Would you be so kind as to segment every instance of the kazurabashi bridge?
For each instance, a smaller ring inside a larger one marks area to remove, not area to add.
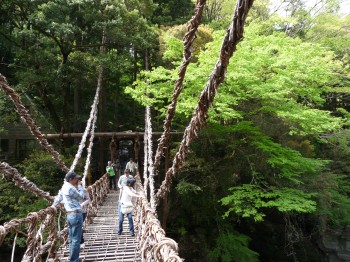
[[[179,255],[178,246],[175,241],[167,237],[157,217],[156,209],[161,199],[165,197],[170,189],[172,178],[182,166],[191,143],[197,136],[208,118],[208,111],[214,99],[220,84],[223,82],[229,61],[243,35],[244,22],[254,0],[238,0],[236,6],[231,24],[224,38],[218,60],[199,98],[198,104],[188,125],[184,132],[182,141],[172,162],[172,166],[167,170],[160,188],[156,190],[154,186],[154,175],[158,173],[159,164],[170,135],[170,126],[176,110],[177,99],[182,89],[186,70],[192,55],[192,46],[202,15],[205,0],[197,0],[195,12],[188,24],[188,31],[184,38],[183,60],[179,70],[178,78],[174,86],[174,91],[164,123],[164,130],[159,140],[155,154],[152,151],[152,130],[149,105],[145,110],[145,131],[143,132],[144,150],[143,176],[137,173],[136,178],[137,182],[136,189],[142,196],[136,200],[133,214],[135,222],[135,238],[128,235],[117,235],[118,216],[117,211],[119,191],[110,191],[106,174],[87,188],[91,201],[88,207],[87,216],[84,225],[85,246],[79,254],[83,261],[182,261]],[[14,234],[12,256],[1,261],[13,261],[16,250],[16,240],[18,236],[26,237],[26,250],[21,261],[29,262],[34,261],[68,261],[69,252],[68,243],[68,230],[66,224],[64,207],[54,207],[48,203],[48,207],[39,211],[30,213],[24,218],[12,220],[0,226],[0,246],[8,235]],[[100,89],[104,73],[104,65],[100,64],[98,82],[91,112],[74,160],[70,168],[65,165],[58,152],[50,145],[33,120],[15,90],[10,87],[5,77],[0,74],[0,87],[12,100],[18,113],[41,145],[51,156],[60,169],[66,173],[74,170],[86,145],[87,156],[82,180],[84,187],[89,167],[94,138]],[[51,204],[55,198],[24,177],[14,168],[7,163],[0,161],[0,171],[7,180],[11,181],[17,186],[47,200]],[[125,218],[123,227],[127,228],[127,222]],[[102,39],[102,52],[104,45],[104,39]]]

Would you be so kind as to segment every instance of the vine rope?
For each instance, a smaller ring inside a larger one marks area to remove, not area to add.
[[[91,130],[92,134],[94,132],[95,124],[97,117],[96,118],[97,113],[97,109],[99,98],[99,94],[101,87],[101,81],[100,77],[99,77],[96,91],[93,104],[92,106],[92,110],[90,112],[90,116],[87,122],[87,123],[81,142],[80,142],[78,150],[75,156],[75,158],[71,166],[70,171],[74,171],[75,168],[82,154],[84,148],[85,148],[87,137],[89,134]],[[100,66],[100,71],[99,75],[103,72]],[[91,151],[90,153],[89,157],[90,155],[91,157]],[[85,180],[85,176],[84,178],[83,182]],[[86,161],[86,163],[88,162],[90,161]],[[91,135],[90,138],[91,140]],[[86,169],[86,164],[85,167]]]
[[[61,206],[56,207],[50,206],[37,212],[29,213],[26,218],[14,219],[0,226],[0,247],[8,233],[14,232],[19,233],[27,238],[27,249],[21,261],[41,261],[44,254],[48,253],[48,258],[53,258],[55,262],[58,260],[57,255],[57,247],[56,243],[59,241],[65,243],[67,239],[67,228],[60,230],[61,216],[60,217]],[[91,186],[87,189],[90,195],[91,201],[88,207],[88,212],[86,221],[92,221],[92,217],[96,215],[96,211],[103,201],[109,191],[108,180],[107,175],[104,175]],[[21,232],[21,228],[25,225],[28,225],[27,233]],[[36,230],[38,226],[40,230]]]
[[[87,172],[88,174],[88,169],[90,165],[90,163],[92,151],[94,136],[96,125],[97,116],[99,99],[99,94],[101,89],[102,81],[102,77],[104,70],[104,69],[101,65],[100,67],[97,88],[91,113],[89,113],[93,115],[91,122],[92,120],[92,125],[90,134],[89,145],[87,151],[88,152],[87,159],[85,165],[82,182],[83,183],[83,187],[85,187]]]
[[[46,150],[48,152],[52,155],[54,161],[64,172],[68,172],[69,170],[68,168],[60,157],[60,154],[56,151],[53,148],[44,137],[30,115],[29,112],[22,103],[19,95],[9,86],[5,77],[0,73],[0,85],[5,94],[9,96],[13,102],[16,108],[18,113],[22,119],[27,125],[32,134],[37,138],[39,142]]]
[[[147,117],[147,109],[145,112],[145,124],[144,141],[144,155],[146,160],[148,159],[148,143],[146,142],[148,138],[148,122],[146,121]],[[145,161],[144,162],[143,176],[144,180],[144,189],[146,197],[147,199],[148,185],[149,182],[148,177],[148,161]]]
[[[87,158],[85,164],[83,176],[82,180],[83,186],[85,189],[86,179],[87,175],[90,164],[92,152],[93,142],[96,125],[97,115],[98,110],[99,96],[102,84],[104,73],[104,67],[102,64],[99,66],[99,70],[98,81],[96,91],[93,104],[91,107],[90,117],[87,123],[86,129],[82,138],[82,140],[79,146],[79,149],[70,170],[73,171],[78,161],[81,156],[83,149],[85,145],[87,133],[90,133],[89,145],[87,149],[88,155],[87,153]],[[106,35],[105,28],[102,34],[102,40],[100,50],[101,54],[106,52],[106,47],[105,45],[107,40]]]
[[[222,44],[220,52],[220,56],[213,70],[207,83],[200,96],[199,101],[189,124],[184,133],[180,147],[174,158],[172,167],[169,168],[161,185],[156,195],[156,200],[159,204],[160,199],[165,197],[170,188],[172,181],[172,176],[177,173],[184,161],[189,150],[190,143],[197,137],[201,128],[205,125],[208,118],[208,111],[214,99],[220,85],[225,78],[225,76],[230,59],[236,49],[237,45],[243,37],[244,25],[248,12],[252,6],[254,0],[237,0],[232,23],[228,29]]]
[[[177,243],[173,240],[165,236],[165,233],[160,224],[160,223],[155,214],[155,212],[148,201],[144,190],[138,172],[135,178],[137,182],[136,185],[138,193],[142,195],[142,197],[137,199],[137,203],[136,204],[138,208],[135,208],[135,226],[138,230],[137,239],[138,237],[138,247],[141,252],[141,257],[142,261],[160,261],[179,262],[183,261],[178,254],[178,247]]]
[[[151,111],[150,106],[146,106],[146,116],[147,136],[147,152],[148,172],[148,176],[150,192],[150,204],[152,209],[155,210],[156,208],[155,196],[154,187],[154,178],[153,167],[153,163],[152,156],[153,158],[152,141],[152,132],[151,115]]]
[[[18,170],[12,167],[7,163],[3,162],[0,162],[0,172],[3,173],[4,177],[13,181],[15,185],[23,189],[33,193],[37,196],[40,197],[47,199],[49,202],[53,202],[54,198],[54,197],[49,195],[51,194],[45,191],[44,191],[32,182],[27,179],[27,178],[23,177],[19,174]]]
[[[194,39],[195,41],[197,31],[201,21],[202,15],[206,0],[197,0],[196,8],[195,13],[192,17],[187,26],[187,32],[184,38],[184,45],[183,58],[178,75],[178,79],[176,80],[171,103],[168,107],[166,117],[164,121],[163,128],[164,130],[159,141],[155,155],[153,169],[153,173],[157,175],[157,168],[158,168],[163,151],[164,145],[166,145],[169,138],[171,127],[171,122],[175,115],[176,110],[177,100],[183,88],[183,84],[188,64],[189,64],[192,57],[193,45]]]

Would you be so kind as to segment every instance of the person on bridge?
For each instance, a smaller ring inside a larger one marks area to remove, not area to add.
[[[108,174],[109,181],[109,185],[111,190],[114,189],[116,190],[117,189],[116,184],[116,175],[114,169],[114,163],[113,165],[111,161],[108,161],[108,166],[107,164],[106,170]]]
[[[133,179],[133,177],[130,173],[129,169],[125,169],[124,174],[125,175],[120,176],[119,180],[118,181],[118,186],[122,193],[123,187],[124,186],[126,186],[128,178],[129,179]],[[121,194],[120,195],[121,197]]]
[[[133,176],[131,175],[129,170],[125,168],[124,175],[120,176],[118,182],[118,187],[120,190],[119,199],[120,200],[122,195],[123,187],[126,186],[128,178],[133,179]],[[118,214],[120,211],[120,202],[119,200],[118,206]]]
[[[80,201],[80,203],[82,211],[83,219],[83,224],[85,220],[86,219],[88,206],[91,201],[90,202],[90,197],[88,191],[86,190],[84,190],[84,196],[83,200]],[[84,232],[82,231],[80,244],[80,248],[84,248],[85,247],[83,234]],[[81,177],[79,180],[79,185],[83,184],[82,183]]]
[[[78,176],[75,172],[71,171],[66,174],[65,179],[66,181],[63,185],[59,193],[56,197],[52,206],[57,206],[63,201],[64,206],[67,214],[67,218],[68,230],[69,241],[70,261],[73,262],[79,262],[82,260],[79,258],[80,248],[80,244],[82,232],[83,218],[82,211],[80,203],[84,198],[85,190],[79,183],[80,176]]]
[[[141,197],[141,195],[136,192],[133,188],[133,187],[135,183],[135,179],[128,177],[127,181],[125,186],[123,186],[122,195],[120,201],[120,207],[118,211],[119,219],[118,235],[121,235],[123,230],[123,226],[124,214],[126,214],[128,218],[129,224],[129,226],[130,236],[134,237],[134,228],[132,214],[133,205],[132,201],[132,197]]]
[[[135,175],[136,172],[138,167],[137,162],[136,164],[133,160],[133,158],[130,158],[129,162],[126,165],[126,169],[128,169],[130,171],[131,175]]]

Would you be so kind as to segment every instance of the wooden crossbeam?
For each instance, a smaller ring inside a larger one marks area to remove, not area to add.
[[[133,138],[138,137],[142,139],[144,135],[144,132],[97,132],[93,134],[96,137],[105,137],[126,138]],[[83,133],[58,133],[54,134],[44,134],[44,135],[46,139],[61,138],[79,138],[83,136]],[[152,135],[154,137],[160,137],[162,134],[162,132],[153,132]],[[170,132],[171,135],[181,135],[184,133],[182,132]]]

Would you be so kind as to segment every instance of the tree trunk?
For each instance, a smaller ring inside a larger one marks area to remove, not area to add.
[[[81,131],[80,128],[78,118],[80,110],[80,89],[79,85],[74,87],[74,100],[73,105],[74,115],[73,132],[77,132]]]

